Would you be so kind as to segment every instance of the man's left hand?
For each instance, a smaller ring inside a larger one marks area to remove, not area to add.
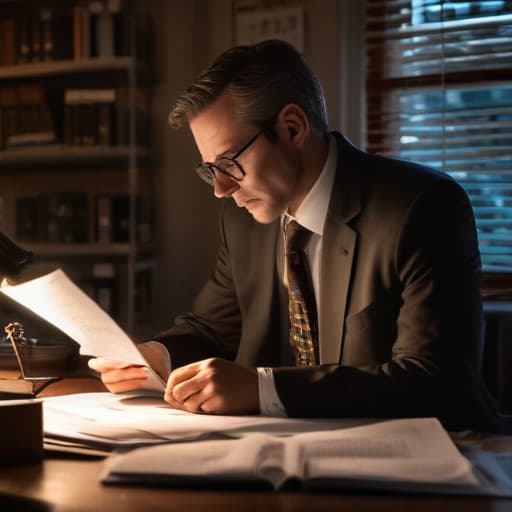
[[[167,384],[165,395],[165,400],[174,407],[192,412],[199,412],[213,414],[252,414],[259,413],[259,398],[257,369],[248,368],[226,360],[217,358],[213,358],[193,363],[179,368],[171,372]]]

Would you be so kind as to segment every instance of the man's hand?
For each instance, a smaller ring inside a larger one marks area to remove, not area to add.
[[[140,389],[143,387],[145,381],[148,377],[149,371],[147,367],[140,365],[130,365],[117,361],[110,360],[102,358],[89,359],[88,364],[90,368],[100,373],[101,379],[104,384],[111,393],[120,393]],[[168,377],[170,368],[169,361],[169,357],[165,348],[158,343],[152,342],[138,344],[138,348],[149,364],[160,376],[165,381]]]
[[[200,412],[214,414],[251,414],[259,412],[259,399],[257,369],[247,368],[224,359],[212,358],[187,365],[172,371],[168,380],[165,395],[165,400],[174,407],[193,412]]]

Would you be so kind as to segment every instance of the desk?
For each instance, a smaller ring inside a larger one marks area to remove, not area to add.
[[[7,512],[24,510],[61,512],[65,511],[132,512],[176,511],[185,512],[203,511],[216,512],[245,511],[286,512],[299,511],[310,512],[333,511],[397,512],[401,511],[414,512],[432,511],[441,512],[503,512],[511,510],[512,504],[510,500],[479,498],[386,495],[350,493],[338,494],[310,494],[298,492],[211,491],[196,490],[154,489],[138,487],[105,487],[98,483],[98,476],[102,467],[102,460],[74,460],[47,458],[41,466],[4,469],[0,470],[0,510]],[[22,508],[19,503],[9,508],[4,505],[14,498],[39,500]]]
[[[449,512],[503,512],[512,510],[512,500],[466,497],[445,497],[404,495],[368,494],[349,492],[335,494],[291,492],[261,492],[238,490],[231,491],[160,489],[120,486],[105,487],[98,482],[104,460],[52,454],[48,453],[41,465],[0,469],[0,508],[1,512],[22,511],[45,512],[79,511],[118,512],[175,511],[186,512],[201,511],[218,512],[241,511],[290,512],[294,511],[315,512],[321,511],[374,512],[424,511]],[[72,392],[102,390],[102,384],[96,379],[82,377],[64,380],[52,384],[45,389],[44,395],[52,395]]]

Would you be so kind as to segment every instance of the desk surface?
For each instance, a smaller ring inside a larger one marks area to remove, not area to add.
[[[11,510],[44,511],[98,511],[124,512],[170,510],[191,512],[198,510],[219,511],[223,512],[237,510],[246,512],[257,511],[293,511],[316,512],[329,510],[357,512],[358,511],[386,512],[411,511],[419,512],[431,510],[456,512],[511,511],[512,504],[510,500],[478,498],[385,495],[381,494],[357,494],[348,492],[341,494],[328,494],[293,492],[274,492],[155,489],[123,486],[109,487],[103,486],[97,481],[103,462],[99,460],[71,460],[47,458],[41,466],[29,466],[22,468],[0,469],[0,510],[8,512],[5,503],[13,504]]]
[[[387,494],[367,494],[347,492],[333,494],[292,492],[262,492],[238,490],[200,490],[158,489],[122,486],[104,486],[98,482],[103,464],[103,459],[83,458],[48,453],[41,465],[0,468],[0,510],[7,512],[13,511],[56,512],[67,511],[130,512],[170,510],[191,512],[198,510],[219,511],[226,512],[236,510],[244,511],[287,512],[297,511],[312,512],[332,510],[340,511],[395,512],[401,511],[472,512],[504,512],[512,509],[512,500],[468,497],[446,497]],[[103,390],[101,383],[95,379],[67,379],[53,384],[44,390],[44,395],[53,395],[71,392]]]

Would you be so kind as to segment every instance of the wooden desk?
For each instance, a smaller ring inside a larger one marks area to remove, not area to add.
[[[61,512],[66,511],[130,512],[177,511],[189,512],[206,510],[212,512],[245,511],[285,512],[300,511],[309,512],[332,511],[410,512],[437,511],[462,512],[511,511],[512,504],[510,500],[479,498],[386,495],[382,494],[364,494],[347,492],[342,494],[311,494],[299,492],[274,492],[155,489],[139,487],[103,487],[98,481],[103,462],[99,460],[76,460],[47,458],[42,465],[0,470],[0,510],[7,512],[24,510]]]
[[[48,453],[41,465],[6,468],[0,468],[0,512],[35,511],[50,512],[75,511],[150,512],[162,510],[186,512],[201,511],[218,512],[241,511],[290,512],[294,511],[315,512],[319,511],[412,512],[434,511],[465,512],[503,512],[512,510],[512,500],[465,497],[446,497],[368,493],[345,492],[336,494],[292,492],[257,492],[253,490],[217,490],[154,489],[141,487],[115,486],[104,486],[98,482],[103,464],[103,459],[86,458]],[[88,378],[66,380],[52,384],[43,393],[47,395],[82,391],[103,390],[99,380]]]

